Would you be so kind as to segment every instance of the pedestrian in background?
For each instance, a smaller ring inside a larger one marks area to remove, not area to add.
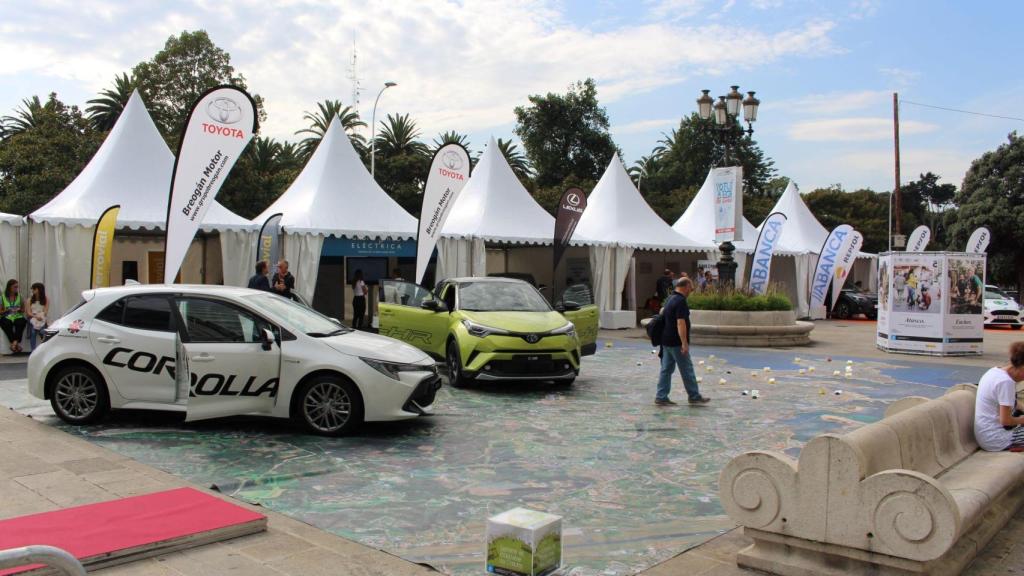
[[[11,278],[7,283],[2,298],[2,308],[0,308],[0,328],[7,337],[10,343],[10,349],[12,353],[22,352],[21,340],[26,326],[26,321],[23,306],[22,298],[19,292],[19,284],[17,280]]]
[[[709,399],[701,395],[699,389],[690,354],[690,334],[691,330],[690,313],[687,302],[687,296],[694,291],[693,281],[686,276],[675,281],[675,290],[669,299],[663,311],[664,325],[661,341],[661,369],[658,382],[655,403],[660,406],[678,404],[669,398],[672,375],[678,365],[688,397],[689,404],[699,406],[707,404]]]
[[[674,282],[674,274],[670,269],[666,268],[664,271],[662,276],[657,279],[656,284],[656,294],[659,302],[663,302],[671,290]]]
[[[358,268],[354,274],[352,283],[353,293],[353,298],[352,302],[353,308],[353,328],[358,329],[364,328],[366,308],[366,293],[367,289],[362,270]]]
[[[268,261],[262,260],[255,264],[255,274],[248,280],[248,288],[253,289],[267,291],[271,291],[270,283],[267,277],[269,266]]]
[[[289,264],[287,260],[281,259],[277,266],[277,271],[274,275],[271,284],[274,292],[289,299],[294,299],[293,292],[295,285],[295,281],[294,277],[289,271]]]

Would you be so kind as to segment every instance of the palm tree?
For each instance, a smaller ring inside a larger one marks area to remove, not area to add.
[[[106,89],[100,92],[99,97],[88,101],[89,105],[86,109],[87,115],[95,130],[104,132],[112,129],[120,115],[123,111],[136,87],[136,80],[123,72],[120,76],[116,76],[113,89]]]
[[[22,106],[15,110],[15,116],[6,116],[2,119],[4,126],[3,132],[6,138],[31,129],[41,123],[45,107],[37,95],[30,98],[22,99]]]
[[[533,170],[525,156],[510,139],[508,142],[500,138],[497,141],[498,149],[503,155],[517,177],[522,181],[526,181],[533,177]]]
[[[433,142],[435,151],[444,146],[452,143],[461,145],[469,151],[470,146],[470,142],[467,135],[452,130],[440,134]]]
[[[353,132],[356,128],[367,126],[360,118],[357,111],[350,106],[344,106],[340,100],[328,100],[317,103],[317,110],[313,112],[306,111],[303,118],[310,122],[310,127],[295,132],[296,135],[303,134],[310,134],[298,144],[297,153],[303,159],[308,158],[319,144],[333,118],[338,117],[341,124],[347,133],[357,151],[361,152],[365,145],[365,138],[361,135]]]
[[[657,146],[649,156],[643,156],[638,160],[634,162],[634,165],[628,168],[627,171],[639,191],[643,179],[658,170],[660,161],[665,149],[661,146]]]
[[[407,154],[428,156],[430,151],[427,145],[416,139],[421,135],[414,122],[408,114],[400,115],[394,115],[388,114],[386,121],[382,122],[382,129],[376,139],[376,150],[382,157],[386,157]]]

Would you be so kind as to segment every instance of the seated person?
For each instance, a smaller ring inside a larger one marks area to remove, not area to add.
[[[988,370],[980,380],[976,398],[974,432],[980,447],[987,451],[1001,451],[1017,445],[1024,445],[1024,417],[1016,415],[1016,382],[1024,380],[1024,340],[1010,345],[1010,364],[1003,367],[995,367]]]

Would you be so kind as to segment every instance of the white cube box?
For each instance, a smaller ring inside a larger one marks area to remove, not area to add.
[[[488,573],[506,576],[545,576],[552,573],[562,566],[562,542],[561,537],[562,517],[523,508],[515,508],[488,519],[486,530],[487,546],[486,569]]]

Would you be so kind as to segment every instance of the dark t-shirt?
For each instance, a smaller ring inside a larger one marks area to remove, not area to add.
[[[667,276],[662,276],[658,278],[656,285],[656,292],[660,298],[664,299],[672,290],[672,278]]]
[[[293,275],[289,272],[287,272],[283,280],[285,287],[284,291],[278,291],[275,286],[281,281],[279,273],[275,273],[271,282],[271,289],[275,292],[288,298],[292,298],[292,291],[295,285],[295,280]]]
[[[689,344],[691,331],[690,312],[686,297],[675,291],[669,299],[662,313],[664,318],[664,331],[662,337],[662,345],[670,347],[680,347],[682,344],[678,331],[678,320],[684,320],[686,324],[687,341]]]
[[[248,288],[253,289],[268,291],[270,291],[270,286],[269,281],[265,275],[261,274],[254,274],[249,280],[248,284]]]

